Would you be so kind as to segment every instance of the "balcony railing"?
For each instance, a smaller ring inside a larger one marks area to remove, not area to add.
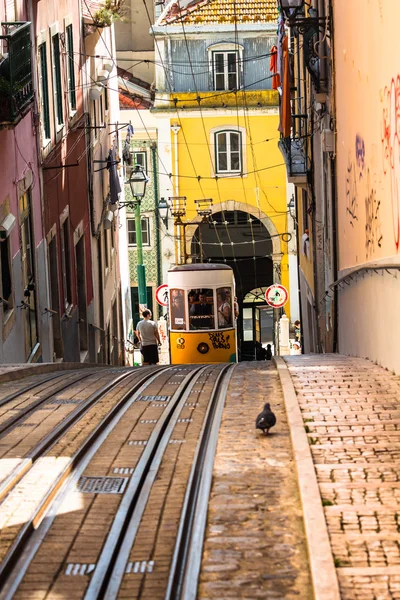
[[[0,24],[0,124],[13,124],[22,116],[32,101],[34,96],[32,76],[30,22],[9,22]]]
[[[298,184],[298,185],[307,183],[308,159],[306,151],[306,145],[305,138],[293,138],[288,137],[282,138],[278,141],[278,146],[283,156],[287,170],[287,178],[290,183]]]

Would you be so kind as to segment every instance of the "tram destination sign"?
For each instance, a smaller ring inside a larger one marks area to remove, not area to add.
[[[265,294],[266,302],[271,306],[275,308],[280,308],[284,306],[288,300],[289,295],[287,289],[283,286],[279,284],[273,284],[267,288]]]
[[[166,284],[161,284],[156,290],[155,294],[156,300],[158,304],[165,307],[168,306],[168,285]]]

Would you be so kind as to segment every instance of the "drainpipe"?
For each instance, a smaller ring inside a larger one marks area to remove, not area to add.
[[[155,142],[151,144],[152,165],[153,169],[154,194],[155,214],[156,236],[157,267],[157,287],[161,284],[162,271],[161,270],[161,254],[160,231],[160,219],[158,210],[159,198],[158,178],[157,161],[157,146]],[[158,305],[158,316],[161,317],[162,315],[162,307]]]
[[[179,189],[178,166],[178,134],[181,128],[176,122],[170,127],[174,134],[174,156],[175,160],[174,173],[174,196],[177,197],[179,196]],[[177,264],[182,264],[182,227],[178,224],[179,225],[174,224],[174,236],[176,240],[175,251],[175,258]]]

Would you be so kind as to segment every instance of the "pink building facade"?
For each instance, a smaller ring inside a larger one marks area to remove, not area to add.
[[[399,63],[396,48],[400,7],[397,0],[377,2],[334,0],[333,13],[335,25],[335,53],[337,134],[338,256],[338,278],[353,274],[338,290],[339,310],[339,351],[369,358],[400,374],[400,354],[398,350],[400,335],[400,321],[398,317],[400,298],[400,166],[399,113],[400,83]]]
[[[0,316],[0,363],[10,363],[43,360],[52,360],[51,329],[45,309],[49,306],[46,251],[42,221],[41,182],[38,157],[39,139],[34,92],[34,69],[31,52],[32,29],[30,23],[30,16],[24,9],[23,1],[0,5],[0,158],[2,166],[0,173],[0,242],[1,265]]]

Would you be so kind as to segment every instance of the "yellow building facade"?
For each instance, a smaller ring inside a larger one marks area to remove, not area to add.
[[[243,305],[252,297],[265,304],[264,290],[273,283],[280,283],[289,290],[289,299],[283,310],[290,317],[291,301],[297,302],[297,287],[291,282],[289,263],[289,247],[293,242],[294,223],[290,214],[285,165],[277,145],[279,137],[279,92],[271,88],[270,55],[276,39],[276,9],[273,2],[254,2],[254,8],[232,15],[221,22],[216,15],[229,13],[230,3],[211,2],[205,6],[193,4],[174,15],[171,8],[165,10],[154,29],[159,62],[156,69],[156,98],[153,112],[157,120],[159,155],[160,195],[168,201],[174,222],[164,234],[164,244],[170,248],[169,264],[182,264],[186,262],[225,262],[235,270],[237,296]],[[208,208],[208,214],[204,215],[204,207]]]

